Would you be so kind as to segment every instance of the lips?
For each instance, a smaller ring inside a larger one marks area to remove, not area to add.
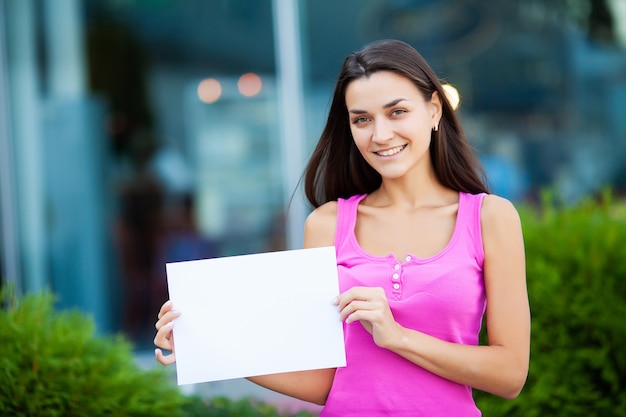
[[[380,156],[389,157],[387,156],[392,156],[400,152],[405,149],[407,145],[405,144],[406,145],[401,145],[393,148],[381,151],[373,152],[376,154]]]

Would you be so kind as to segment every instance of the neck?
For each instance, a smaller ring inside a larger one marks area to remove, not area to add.
[[[427,206],[446,204],[450,204],[458,199],[458,192],[443,186],[434,175],[433,171],[429,175],[425,176],[405,177],[397,179],[383,179],[381,186],[374,192],[370,196],[370,204],[378,206],[393,206],[398,208],[411,209]]]

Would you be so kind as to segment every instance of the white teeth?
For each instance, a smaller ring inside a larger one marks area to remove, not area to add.
[[[375,153],[381,156],[391,156],[398,153],[406,147],[406,145],[402,145],[388,150],[377,152]]]

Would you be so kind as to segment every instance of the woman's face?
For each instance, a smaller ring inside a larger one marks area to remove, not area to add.
[[[431,132],[441,116],[441,103],[436,92],[431,99],[425,100],[422,94],[408,78],[389,71],[380,71],[369,76],[354,80],[346,88],[345,96],[352,136],[357,147],[365,159],[383,178],[396,179],[413,172],[425,172],[431,168],[429,149],[431,138]]]

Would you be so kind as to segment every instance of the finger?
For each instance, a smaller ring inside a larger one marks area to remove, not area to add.
[[[341,294],[336,298],[336,303],[340,311],[341,311],[348,305],[356,300],[366,301],[367,297],[358,287],[354,287]]]
[[[361,316],[362,315],[358,313],[360,312],[354,312],[346,317],[344,320],[346,324],[350,324],[357,321],[362,319]]]
[[[358,300],[353,300],[343,308],[340,311],[340,320],[344,320],[351,315],[357,311],[362,310],[370,310],[372,307],[368,301]]]
[[[154,344],[157,346],[167,350],[172,350],[174,349],[172,328],[173,330],[173,323],[170,322],[169,324],[165,326],[158,330],[155,336],[154,340]]]
[[[349,289],[343,293],[338,296],[335,301],[336,301],[337,306],[338,304],[341,309],[354,300],[358,300],[369,301],[381,298],[382,299],[387,299],[383,288],[379,287],[370,287],[356,286]]]
[[[172,331],[174,323],[170,322],[165,325],[160,327],[157,331],[156,335],[155,336],[155,343],[160,340],[170,340],[172,336]]]
[[[175,353],[171,353],[168,355],[164,355],[164,354],[161,349],[155,349],[155,356],[157,361],[163,365],[167,366],[172,364],[176,362],[176,358]]]
[[[155,323],[155,328],[158,330],[163,327],[172,322],[182,314],[178,311],[171,310],[167,312]]]
[[[362,321],[367,322],[374,323],[378,321],[381,315],[376,311],[370,310],[366,310],[360,309],[362,310],[357,310],[347,316],[344,323],[349,324],[358,321]]]
[[[172,310],[173,309],[173,305],[170,299],[162,305],[159,312],[157,316],[158,319],[161,319],[167,312]]]

